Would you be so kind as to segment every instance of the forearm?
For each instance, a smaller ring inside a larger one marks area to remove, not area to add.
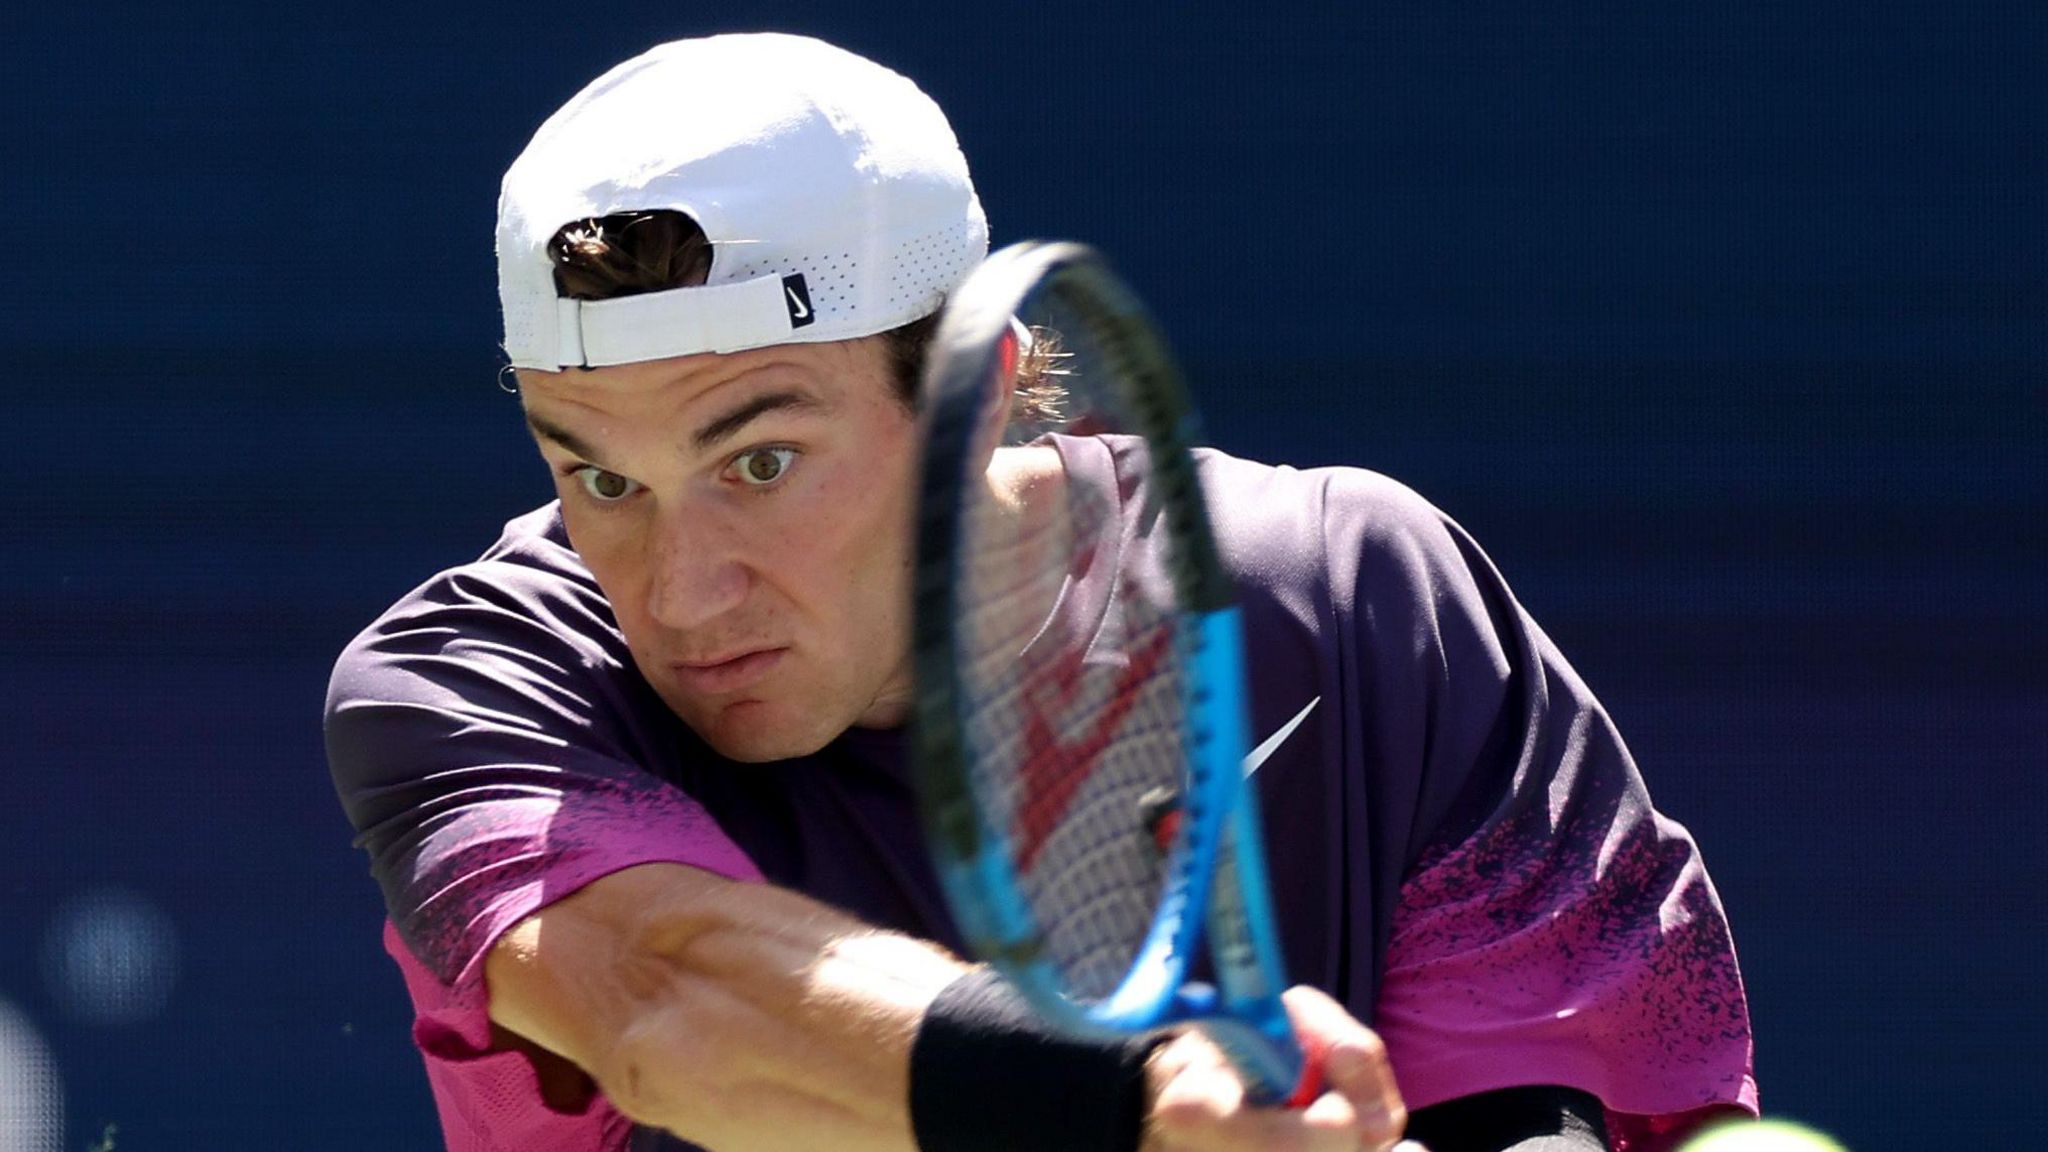
[[[492,1021],[581,1067],[624,1115],[720,1152],[920,1152],[910,1113],[912,1056],[932,1002],[969,967],[936,946],[874,929],[804,897],[765,885],[738,884],[680,865],[649,865],[610,875],[520,923],[493,948],[486,966]],[[1197,1032],[1171,1038],[1144,1069],[1142,1126],[1147,1152],[1246,1152],[1278,1146],[1304,1152],[1354,1152],[1391,1147],[1405,1118],[1381,1043],[1334,1001],[1308,989],[1292,989],[1287,1003],[1297,1028],[1316,1034],[1329,1052],[1325,1095],[1304,1110],[1252,1108],[1228,1062]],[[942,1080],[972,1082],[977,1074],[1010,1078],[1017,1060],[1042,1060],[1050,1049],[1032,1036],[1033,1018],[1021,1011],[1010,1018],[1023,1043],[989,1038],[989,1049],[947,1056],[976,1066]],[[1063,1117],[1079,1116],[1070,1092],[1049,1092],[1046,1099],[1012,1101],[1012,1112],[987,1119],[1015,1136],[1044,1129],[1042,1109],[1071,1109]],[[919,1049],[921,1082],[929,1095],[932,1048]]]
[[[616,874],[520,923],[492,952],[487,967],[493,1020],[583,1067],[625,1115],[715,1149],[837,1148],[878,1152],[914,1152],[907,1106],[909,1055],[924,1008],[964,966],[935,946],[875,930],[797,894],[756,885],[740,885],[688,867],[653,865]]]

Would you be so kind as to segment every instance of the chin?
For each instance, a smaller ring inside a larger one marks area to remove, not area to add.
[[[717,754],[739,763],[761,763],[791,759],[818,752],[838,736],[845,727],[819,724],[814,714],[799,720],[777,714],[780,710],[768,702],[747,701],[718,708],[713,714],[700,718],[684,714],[685,721]]]

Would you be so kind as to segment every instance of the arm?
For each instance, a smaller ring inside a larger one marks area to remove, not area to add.
[[[762,885],[737,883],[685,865],[650,864],[613,873],[520,922],[494,946],[485,965],[491,1017],[497,1024],[582,1067],[626,1116],[712,1148],[835,1148],[900,1152],[914,1147],[907,1112],[909,1052],[926,1004],[966,966],[935,946],[877,931],[800,895]]]
[[[655,863],[615,873],[521,921],[493,947],[485,966],[491,1017],[498,1025],[582,1067],[626,1116],[713,1149],[796,1150],[829,1146],[854,1152],[917,1152],[908,1106],[911,1053],[927,1005],[968,967],[934,945],[875,930],[802,896],[763,885],[735,883],[692,868]],[[1388,1148],[1405,1118],[1378,1039],[1321,995],[1295,989],[1288,1002],[1298,1024],[1330,1038],[1329,1093],[1295,1113],[1248,1107],[1225,1061],[1197,1033],[1178,1036],[1157,1049],[1147,1068],[1146,1152],[1236,1152],[1271,1147],[1317,1152]]]

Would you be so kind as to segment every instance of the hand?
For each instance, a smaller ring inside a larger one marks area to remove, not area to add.
[[[1324,1093],[1304,1108],[1255,1107],[1246,1100],[1243,1085],[1222,1053],[1197,1030],[1190,1030],[1156,1049],[1148,1064],[1149,1108],[1141,1152],[1388,1152],[1401,1140],[1407,1114],[1379,1038],[1327,995],[1308,987],[1295,987],[1283,997],[1296,1031],[1326,1046]]]

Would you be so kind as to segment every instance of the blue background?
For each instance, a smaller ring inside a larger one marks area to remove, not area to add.
[[[1088,239],[1110,252],[1175,333],[1222,446],[1273,460],[1365,463],[1415,485],[1472,530],[1613,711],[1665,809],[1697,833],[1729,908],[1750,987],[1766,1108],[1833,1128],[1859,1150],[2024,1146],[2044,1124],[2048,843],[2048,466],[2048,10],[2038,2],[1392,3],[676,4],[115,5],[0,9],[0,322],[8,353],[0,511],[0,997],[37,1027],[63,1072],[70,1150],[116,1135],[116,1148],[430,1149],[438,1140],[396,973],[377,947],[378,899],[326,780],[317,721],[329,662],[346,639],[412,583],[473,554],[548,489],[497,371],[491,228],[497,177],[541,119],[598,71],[661,38],[769,26],[824,35],[913,75],[952,113],[1001,242],[1039,235]],[[69,902],[111,887],[158,907],[178,935],[178,979],[160,1013],[122,1025],[73,1010],[44,961]]]

